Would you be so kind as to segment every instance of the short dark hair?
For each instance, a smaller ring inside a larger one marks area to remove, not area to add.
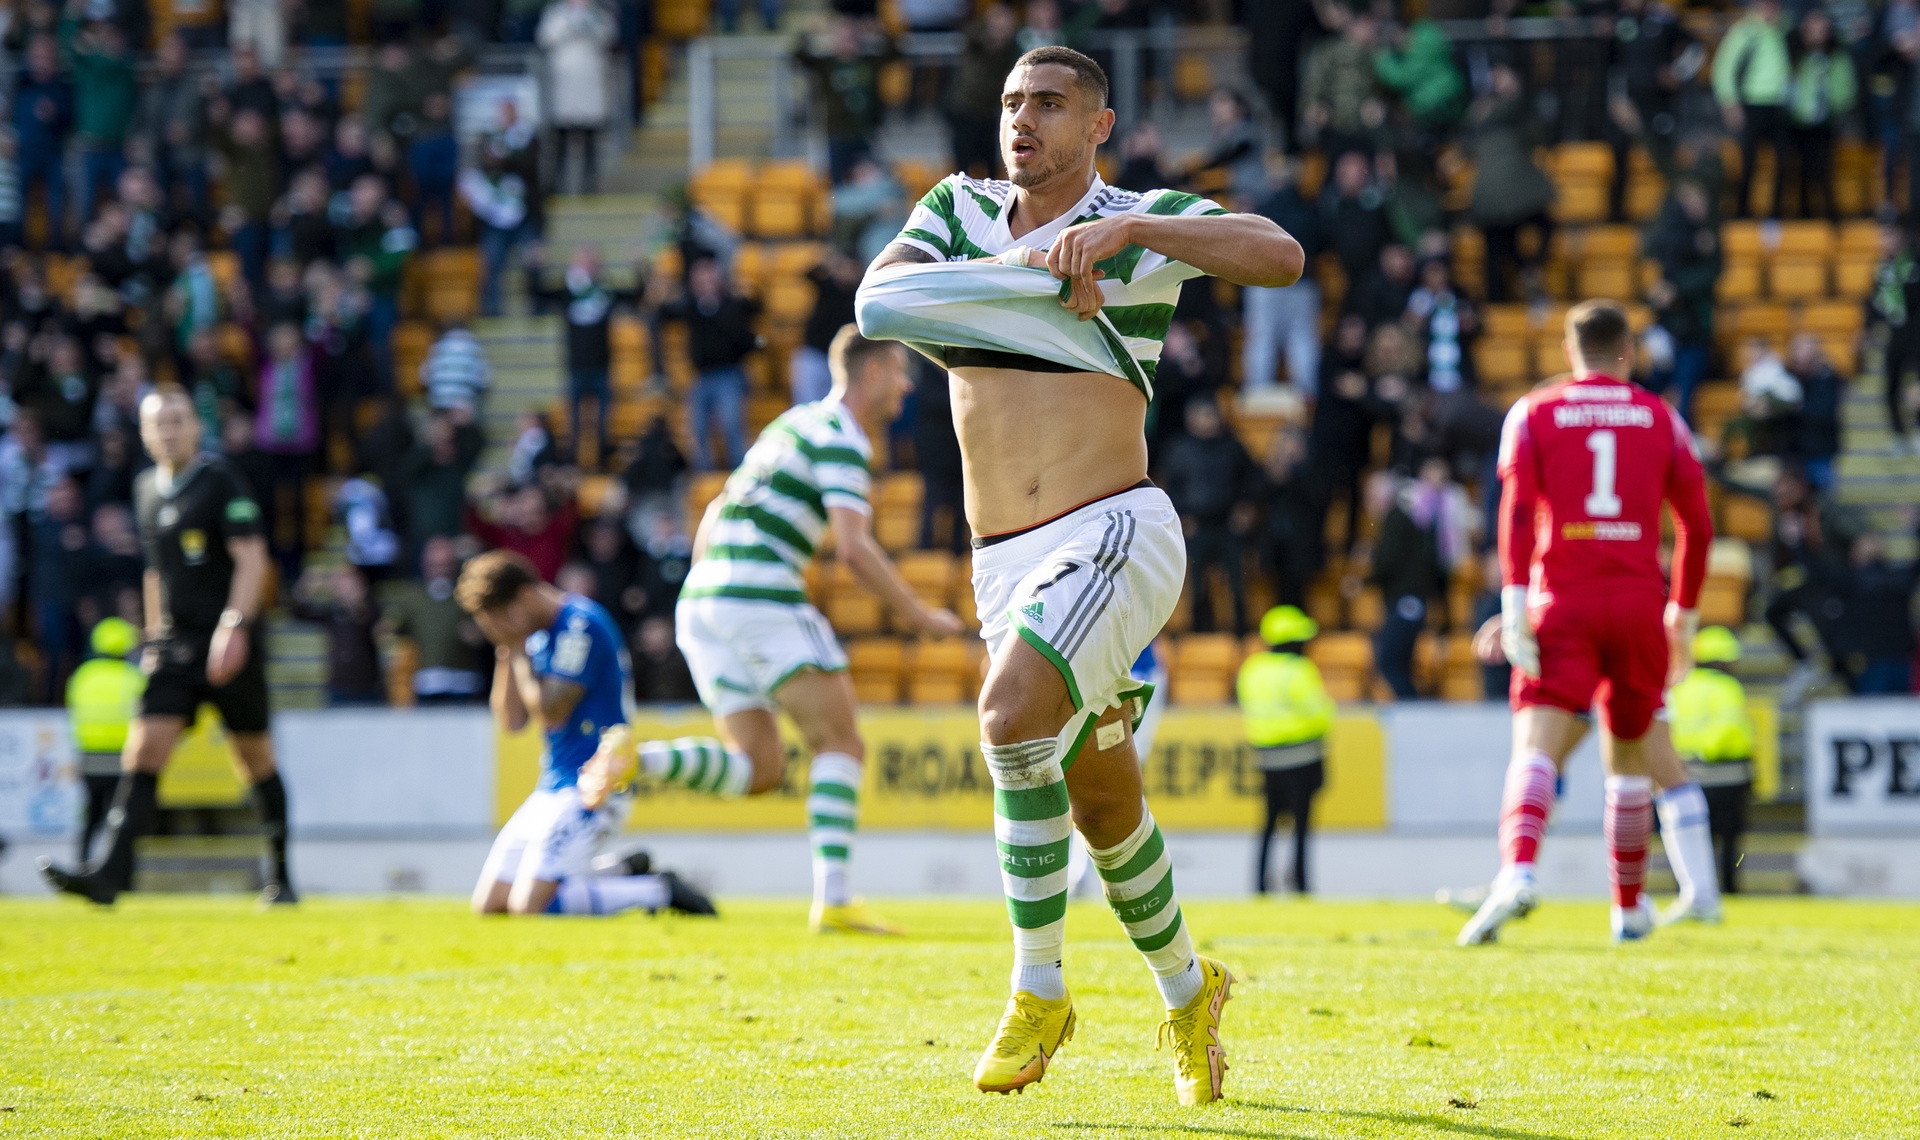
[[[861,334],[856,325],[850,323],[845,325],[836,333],[828,349],[828,362],[831,375],[835,384],[850,384],[858,378],[867,360],[874,355],[894,348],[898,342],[868,339]]]
[[[1586,301],[1576,305],[1568,312],[1566,327],[1584,361],[1616,360],[1624,357],[1631,332],[1626,310],[1620,303],[1610,300],[1599,299]]]
[[[1015,62],[1014,69],[1052,64],[1067,67],[1075,73],[1076,79],[1082,89],[1094,98],[1096,112],[1107,108],[1109,96],[1109,83],[1106,73],[1096,61],[1084,54],[1064,46],[1051,45],[1035,48],[1025,53]]]
[[[475,556],[461,572],[455,593],[459,605],[470,613],[481,613],[500,609],[512,603],[526,587],[538,584],[542,580],[532,562],[523,555],[509,550],[497,549]]]

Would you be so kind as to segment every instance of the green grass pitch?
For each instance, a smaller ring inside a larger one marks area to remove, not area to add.
[[[1512,928],[1501,946],[1463,952],[1450,944],[1459,918],[1430,904],[1196,902],[1186,908],[1197,938],[1240,977],[1224,1020],[1231,1063],[1226,1104],[1183,1109],[1173,1101],[1168,1060],[1153,1049],[1159,1010],[1145,968],[1098,902],[1072,908],[1067,966],[1081,1027],[1043,1084],[1021,1096],[981,1096],[968,1077],[1004,1001],[1009,949],[1004,912],[990,901],[897,903],[885,909],[913,933],[889,942],[808,937],[801,904],[728,901],[721,921],[657,918],[478,920],[452,900],[319,900],[267,915],[238,900],[145,896],[108,911],[49,901],[0,901],[0,1137],[1049,1137],[1061,1140],[1161,1137],[1478,1137],[1504,1139],[1920,1136],[1920,907],[1800,900],[1733,902],[1725,927],[1663,931],[1645,945],[1610,948],[1599,903],[1557,902]]]

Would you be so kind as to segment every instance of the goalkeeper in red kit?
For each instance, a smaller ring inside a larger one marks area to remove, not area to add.
[[[1674,408],[1630,382],[1633,342],[1625,310],[1613,301],[1587,301],[1568,312],[1565,348],[1574,367],[1571,379],[1536,390],[1515,403],[1503,426],[1499,462],[1502,491],[1498,542],[1503,575],[1501,640],[1513,671],[1514,748],[1505,786],[1500,829],[1502,869],[1486,901],[1459,934],[1462,946],[1493,941],[1503,923],[1535,907],[1534,859],[1555,795],[1555,757],[1577,730],[1574,717],[1597,704],[1603,729],[1611,736],[1604,817],[1615,941],[1642,939],[1653,927],[1653,910],[1642,892],[1653,816],[1652,785],[1644,739],[1670,680],[1687,671],[1711,536],[1703,473],[1689,430]],[[1670,592],[1658,561],[1662,501],[1672,505],[1675,535]]]

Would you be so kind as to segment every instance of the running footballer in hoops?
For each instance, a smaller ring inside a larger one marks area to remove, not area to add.
[[[1243,285],[1278,287],[1297,281],[1304,261],[1300,245],[1264,217],[1231,214],[1204,197],[1167,190],[1136,193],[1107,186],[1094,171],[1094,154],[1113,129],[1106,76],[1094,61],[1070,49],[1045,46],[1021,56],[1002,87],[999,142],[1009,181],[949,176],[922,198],[899,237],[868,270],[855,309],[864,335],[904,342],[947,368],[962,455],[965,509],[975,538],[973,587],[992,661],[979,701],[983,756],[995,784],[995,827],[1015,945],[1010,1000],[973,1076],[982,1092],[1011,1092],[1040,1079],[1077,1021],[1062,966],[1070,829],[1083,835],[1114,912],[1153,974],[1166,1011],[1161,1040],[1172,1043],[1176,1097],[1188,1105],[1219,1099],[1226,1061],[1218,1027],[1233,979],[1223,963],[1194,954],[1162,837],[1146,805],[1130,729],[1151,687],[1129,677],[1129,668],[1173,613],[1185,576],[1185,543],[1168,496],[1148,482],[1145,419],[1156,362],[1184,281],[1210,274]]]

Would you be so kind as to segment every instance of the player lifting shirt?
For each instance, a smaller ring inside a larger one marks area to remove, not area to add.
[[[1604,824],[1613,897],[1612,925],[1616,941],[1643,938],[1654,922],[1641,890],[1652,823],[1652,784],[1645,738],[1669,681],[1688,667],[1711,534],[1701,465],[1685,421],[1657,396],[1628,382],[1634,347],[1624,308],[1611,301],[1588,301],[1569,311],[1565,347],[1574,367],[1572,379],[1531,392],[1511,408],[1501,434],[1499,550],[1503,573],[1502,644],[1513,671],[1514,744],[1502,809],[1503,868],[1488,897],[1458,937],[1462,945],[1489,940],[1503,922],[1535,906],[1533,859],[1554,800],[1556,749],[1573,734],[1573,718],[1596,704],[1609,740]],[[1672,505],[1675,537],[1670,595],[1658,560],[1662,502]]]
[[[973,1077],[981,1091],[1007,1092],[1038,1080],[1076,1023],[1061,968],[1070,829],[1084,835],[1114,912],[1150,967],[1164,1003],[1179,1100],[1193,1104],[1219,1098],[1225,1064],[1218,1023],[1232,980],[1222,963],[1196,955],[1178,903],[1163,839],[1146,805],[1128,723],[1147,687],[1129,678],[1129,667],[1171,615],[1184,582],[1186,553],[1179,519],[1165,494],[1148,482],[1144,426],[1155,366],[1184,281],[1204,275],[1267,288],[1293,284],[1304,263],[1301,247],[1265,217],[1231,214],[1199,196],[1164,190],[1136,193],[1105,185],[1094,169],[1095,152],[1113,129],[1106,77],[1095,61],[1069,49],[1045,46],[1020,57],[1002,87],[999,142],[1009,181],[948,177],[922,198],[899,237],[868,270],[855,307],[863,334],[908,343],[948,369],[963,464],[964,505],[975,540],[973,586],[992,660],[979,700],[983,756],[995,786],[995,826],[1016,949],[1011,998]]]
[[[124,748],[107,852],[98,865],[82,873],[70,873],[41,860],[41,874],[54,888],[106,904],[132,885],[135,864],[134,843],[157,824],[157,782],[176,742],[204,702],[218,709],[253,793],[273,855],[262,901],[285,904],[297,901],[287,871],[287,796],[273,759],[264,651],[256,624],[263,602],[268,562],[258,506],[240,473],[223,459],[200,452],[200,423],[188,394],[172,387],[150,394],[140,403],[140,436],[156,465],[135,478],[135,507],[146,561],[143,588],[147,640],[141,662],[148,681]]]

